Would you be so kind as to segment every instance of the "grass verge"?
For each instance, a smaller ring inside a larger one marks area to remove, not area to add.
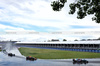
[[[65,59],[78,58],[100,58],[100,53],[96,53],[84,52],[68,51],[56,50],[47,49],[43,49],[31,48],[19,48],[19,51],[23,54],[21,55],[27,56],[31,56],[36,57],[40,59]]]

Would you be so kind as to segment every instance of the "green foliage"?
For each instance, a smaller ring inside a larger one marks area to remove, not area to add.
[[[74,14],[76,11],[77,8],[77,17],[78,19],[82,19],[86,17],[85,16],[93,14],[94,16],[92,18],[93,21],[96,21],[96,23],[100,23],[100,0],[75,0],[75,2],[70,4],[69,6],[70,8],[69,14]],[[61,1],[57,0],[59,1],[53,1],[51,5],[54,11],[60,11],[64,6],[64,4],[68,1],[66,0],[59,0]]]
[[[100,40],[100,37],[97,39]]]
[[[63,41],[68,41],[65,39],[63,39]]]
[[[66,1],[67,0],[62,0],[58,1],[53,1],[51,5],[54,11],[59,11],[63,8]]]

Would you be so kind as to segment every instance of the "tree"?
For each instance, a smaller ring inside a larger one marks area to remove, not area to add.
[[[97,39],[100,40],[100,37]]]
[[[93,15],[92,20],[96,22],[96,23],[100,23],[100,0],[75,0],[75,2],[70,4],[69,6],[70,8],[69,14],[74,14],[76,11],[77,8],[77,17],[78,19],[82,19],[86,17],[85,16],[93,14],[94,16]],[[60,0],[56,1],[53,1],[51,4],[53,10],[56,11],[61,11],[61,10],[64,6],[67,1],[68,0]]]
[[[53,39],[50,41],[59,41],[59,39]]]
[[[76,38],[74,41],[78,41]]]
[[[82,39],[81,41],[86,41],[86,39]]]
[[[50,40],[47,41],[50,42]]]
[[[61,1],[57,0],[59,1],[53,1],[51,5],[54,11],[60,11],[64,6],[65,2],[67,2],[67,0],[59,0]]]
[[[63,39],[63,41],[68,41],[65,39]]]

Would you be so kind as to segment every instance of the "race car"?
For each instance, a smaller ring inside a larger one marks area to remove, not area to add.
[[[34,61],[38,59],[36,58],[34,58],[30,56],[26,57],[26,60]]]
[[[9,53],[8,52],[8,56],[12,56],[10,57],[15,56],[15,54]]]
[[[84,64],[82,63],[87,64],[88,62],[88,61],[84,59],[73,59],[73,64],[79,63],[77,64]]]

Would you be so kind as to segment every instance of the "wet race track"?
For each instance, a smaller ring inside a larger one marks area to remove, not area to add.
[[[23,57],[20,56],[10,57],[7,55],[1,52],[0,53],[0,66],[100,66],[100,59],[86,59],[90,62],[86,64],[82,63],[84,64],[73,64],[72,59],[64,59],[52,60],[48,59],[50,60],[45,59],[47,60],[42,59],[38,59],[35,61],[28,61],[30,60],[27,61],[25,57],[21,56]]]

